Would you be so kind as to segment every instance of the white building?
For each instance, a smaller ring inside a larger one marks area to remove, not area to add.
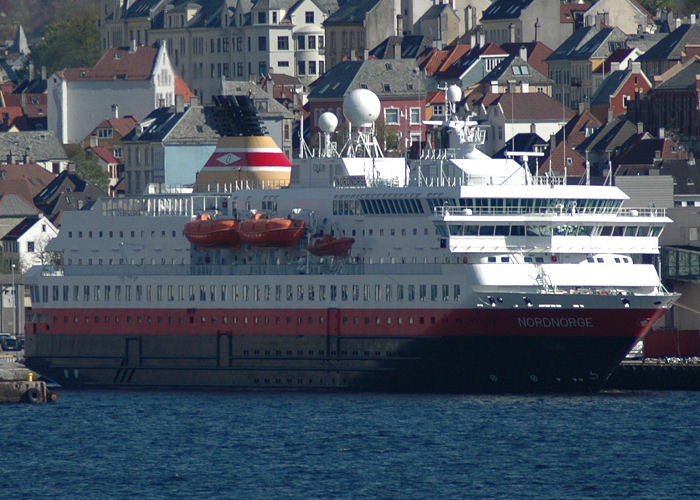
[[[46,216],[40,215],[25,218],[2,238],[2,247],[5,260],[11,264],[17,266],[16,271],[24,273],[33,265],[44,265],[50,263],[50,255],[47,249],[48,242],[57,236],[58,230]]]
[[[174,101],[176,75],[170,61],[164,42],[150,46],[136,47],[135,41],[130,48],[112,48],[107,50],[93,68],[71,68],[62,70],[50,76],[47,83],[48,100],[47,105],[48,129],[54,132],[62,144],[79,143],[104,119],[113,115],[114,105],[118,106],[122,113],[143,118],[155,108],[172,105]]]

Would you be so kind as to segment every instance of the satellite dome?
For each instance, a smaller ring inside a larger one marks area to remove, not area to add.
[[[318,125],[322,132],[327,133],[331,133],[335,131],[337,127],[338,123],[338,119],[334,113],[330,112],[325,112],[320,115]]]
[[[462,97],[462,92],[460,87],[456,85],[450,85],[447,90],[447,97],[449,102],[454,103],[459,102]]]
[[[381,105],[377,96],[371,90],[359,88],[352,91],[345,97],[343,105],[343,114],[351,123],[353,127],[369,127],[379,116],[381,109]]]

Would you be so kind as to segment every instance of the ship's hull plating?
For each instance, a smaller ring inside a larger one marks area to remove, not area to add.
[[[586,392],[599,390],[611,372],[647,328],[642,326],[633,331],[616,331],[569,335],[560,331],[541,334],[502,334],[401,336],[397,335],[252,335],[221,331],[215,334],[86,334],[35,333],[27,335],[27,366],[67,387],[261,389],[286,390],[359,390],[430,392]],[[650,313],[658,318],[662,311]]]

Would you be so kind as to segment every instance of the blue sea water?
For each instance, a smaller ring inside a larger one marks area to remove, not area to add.
[[[415,498],[696,498],[700,493],[700,392],[627,393],[574,396],[513,396],[263,393],[228,393],[73,391],[61,390],[57,404],[0,406],[1,451],[0,497],[16,499],[69,498],[225,499],[282,498],[306,499]]]

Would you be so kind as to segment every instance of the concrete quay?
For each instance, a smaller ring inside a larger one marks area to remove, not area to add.
[[[49,391],[44,381],[34,380],[35,374],[25,367],[21,362],[23,355],[23,351],[15,351],[11,352],[0,352],[0,403],[16,403],[20,402],[33,403],[55,402],[57,398],[55,393]]]

